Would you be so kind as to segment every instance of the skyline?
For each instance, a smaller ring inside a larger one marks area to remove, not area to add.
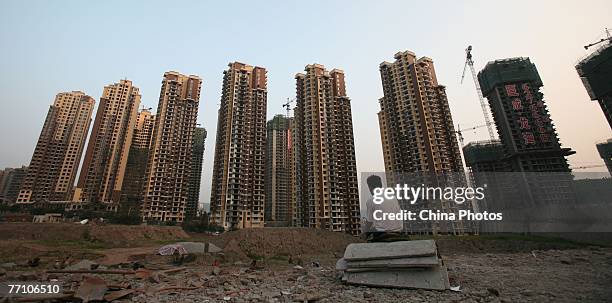
[[[80,90],[96,99],[96,111],[104,86],[128,78],[141,90],[143,106],[156,110],[163,73],[170,70],[197,75],[203,79],[202,94],[198,120],[210,135],[206,142],[200,202],[209,203],[218,107],[224,70],[229,62],[237,61],[266,68],[268,72],[268,96],[267,119],[285,112],[281,104],[296,96],[294,74],[302,72],[307,64],[318,63],[343,69],[346,76],[347,94],[352,101],[358,177],[364,171],[383,171],[382,149],[376,115],[382,90],[378,65],[384,61],[392,61],[396,52],[408,50],[433,59],[440,84],[445,85],[454,122],[464,128],[484,124],[473,82],[468,75],[463,84],[459,84],[467,45],[472,44],[476,70],[480,71],[488,61],[512,57],[530,57],[538,68],[544,83],[543,91],[562,144],[578,152],[568,159],[572,166],[603,164],[594,145],[612,136],[607,123],[596,102],[591,102],[573,66],[585,54],[583,45],[596,41],[608,24],[598,20],[610,20],[612,3],[597,1],[590,3],[589,16],[576,14],[584,4],[571,2],[562,7],[551,1],[534,3],[517,1],[502,15],[485,15],[490,10],[499,13],[499,9],[485,2],[447,3],[438,15],[431,13],[439,8],[435,4],[417,5],[387,1],[378,6],[365,2],[337,2],[324,5],[329,13],[323,16],[328,22],[314,23],[307,27],[293,27],[300,18],[302,23],[321,16],[310,4],[276,3],[259,5],[245,2],[235,10],[236,23],[226,22],[219,13],[230,10],[226,3],[210,5],[198,2],[191,7],[170,7],[132,2],[123,5],[104,3],[86,4],[62,2],[68,10],[48,2],[29,4],[4,2],[0,4],[0,38],[8,42],[0,51],[0,98],[4,107],[0,114],[0,129],[5,148],[0,150],[0,167],[18,167],[28,165],[48,108],[58,92]],[[485,128],[473,131],[464,133],[466,143],[489,138]],[[178,35],[178,41],[190,42],[195,36],[196,47],[184,47],[164,42],[163,35]],[[177,25],[168,25],[164,20],[165,13],[184,16]],[[259,23],[253,23],[252,11],[267,12]],[[558,23],[535,19],[538,14],[546,14],[546,19],[556,19]],[[416,10],[424,12],[413,19],[404,17]],[[495,21],[499,26],[482,26]],[[243,49],[242,44],[253,45]]]

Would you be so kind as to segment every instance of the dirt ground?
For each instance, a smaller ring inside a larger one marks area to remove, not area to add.
[[[589,246],[563,241],[524,237],[441,237],[437,242],[443,261],[447,265],[452,286],[460,286],[460,292],[375,288],[342,284],[333,265],[349,243],[361,241],[353,236],[316,230],[287,228],[248,230],[225,233],[219,236],[185,233],[161,229],[158,236],[132,234],[151,231],[143,227],[98,226],[95,240],[74,236],[67,240],[57,240],[55,235],[31,237],[32,230],[40,227],[8,226],[0,223],[0,281],[58,280],[63,283],[65,292],[77,291],[90,276],[101,277],[108,287],[107,294],[127,294],[116,302],[407,302],[612,302],[612,248]],[[225,249],[223,254],[195,256],[178,262],[173,256],[159,256],[154,253],[162,245],[181,240],[210,242]],[[98,263],[97,270],[119,270],[125,274],[51,273],[47,271],[74,264],[85,259]],[[34,266],[27,265],[36,257],[39,262]],[[18,237],[21,230],[30,235]],[[117,237],[118,230],[127,235]],[[5,236],[8,230],[13,236]],[[127,238],[136,239],[126,243]]]

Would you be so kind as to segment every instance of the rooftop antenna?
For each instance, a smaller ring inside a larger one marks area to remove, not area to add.
[[[487,128],[489,134],[490,140],[495,140],[495,135],[489,114],[489,111],[484,99],[478,80],[476,72],[473,65],[472,55],[471,53],[472,47],[473,46],[469,45],[466,50],[466,60],[463,71],[461,79],[462,84],[465,76],[466,69],[469,65],[475,85],[479,99],[481,108]]]

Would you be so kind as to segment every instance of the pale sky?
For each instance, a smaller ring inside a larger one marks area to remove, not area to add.
[[[475,90],[469,74],[463,84],[459,83],[465,59],[464,49],[471,43],[476,69],[481,70],[487,61],[518,56],[530,57],[537,67],[544,84],[544,95],[562,144],[578,152],[569,158],[572,166],[603,164],[594,145],[612,136],[610,129],[597,103],[590,101],[574,69],[576,61],[586,53],[582,46],[600,39],[606,26],[612,29],[612,1],[245,1],[2,1],[0,5],[0,139],[0,167],[15,167],[28,164],[49,106],[58,92],[81,90],[98,100],[105,85],[127,78],[140,88],[144,106],[156,108],[163,72],[171,70],[203,77],[203,83],[198,122],[208,129],[200,202],[209,202],[217,118],[223,72],[229,62],[236,61],[268,68],[268,119],[284,111],[281,105],[287,97],[295,97],[295,75],[311,63],[322,63],[329,69],[338,68],[345,70],[348,96],[352,99],[354,129],[358,172],[384,171],[377,115],[382,89],[378,67],[383,60],[391,61],[397,51],[410,50],[434,60],[439,83],[446,86],[454,122],[463,128],[484,124]],[[466,142],[487,139],[486,128],[464,133]],[[590,171],[604,171],[602,166]]]

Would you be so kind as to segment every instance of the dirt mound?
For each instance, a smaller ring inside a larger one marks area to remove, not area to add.
[[[331,254],[342,255],[347,245],[356,242],[362,242],[359,238],[343,233],[316,229],[302,228],[261,228],[257,229],[246,229],[235,231],[227,232],[218,237],[219,244],[223,247],[226,254],[235,254],[240,257],[245,256],[252,258],[266,258],[282,256],[290,256]]]
[[[106,243],[121,243],[150,240],[158,241],[188,239],[189,235],[183,231],[181,227],[152,226],[100,225],[87,225],[63,223],[0,223],[0,240],[30,240],[53,241],[96,241]]]

